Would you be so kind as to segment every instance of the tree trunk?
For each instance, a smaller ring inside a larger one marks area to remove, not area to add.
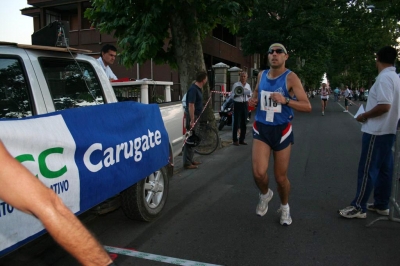
[[[198,31],[195,27],[190,27],[191,23],[187,23],[182,16],[190,17],[193,19],[192,23],[195,24],[196,20],[195,16],[196,12],[190,7],[188,7],[186,12],[181,16],[178,14],[172,16],[170,23],[171,31],[173,42],[173,47],[179,71],[182,94],[186,93],[194,80],[197,72],[202,71],[207,72],[205,65],[200,35]],[[210,100],[206,109],[201,116],[202,121],[208,121],[212,122],[212,125],[215,129],[215,119]],[[203,103],[205,104],[211,96],[208,83],[203,88]]]

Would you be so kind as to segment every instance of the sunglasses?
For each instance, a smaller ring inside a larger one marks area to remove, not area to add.
[[[283,49],[279,49],[273,50],[275,49],[271,49],[267,52],[270,54],[273,54],[275,52],[278,54],[285,53]]]

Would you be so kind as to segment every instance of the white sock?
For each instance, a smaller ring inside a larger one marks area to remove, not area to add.
[[[269,194],[270,190],[267,190],[269,191],[265,194],[261,194],[261,197],[266,198],[270,195]]]
[[[289,204],[284,205],[282,204],[281,203],[281,208],[286,210],[289,209]]]

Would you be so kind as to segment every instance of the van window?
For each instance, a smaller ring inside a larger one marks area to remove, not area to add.
[[[55,109],[59,110],[101,104],[103,104],[103,97],[100,83],[91,64],[87,62],[78,61],[71,59],[39,58],[39,61],[41,66],[54,103]]]
[[[0,57],[0,118],[19,118],[32,116],[32,105],[31,99],[29,95],[28,90],[26,79],[23,69],[19,60],[15,58],[8,58]]]

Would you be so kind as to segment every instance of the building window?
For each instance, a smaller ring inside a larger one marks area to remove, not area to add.
[[[236,36],[230,33],[228,29],[220,25],[217,25],[217,27],[213,29],[213,34],[212,32],[213,37],[214,37],[227,43],[236,47]]]
[[[82,29],[91,29],[93,25],[92,24],[85,16],[84,18],[84,12],[85,12],[87,8],[91,8],[92,7],[90,2],[83,2],[82,5]]]
[[[61,20],[60,15],[52,13],[46,12],[46,25],[48,25],[54,22],[55,21],[59,21]]]

